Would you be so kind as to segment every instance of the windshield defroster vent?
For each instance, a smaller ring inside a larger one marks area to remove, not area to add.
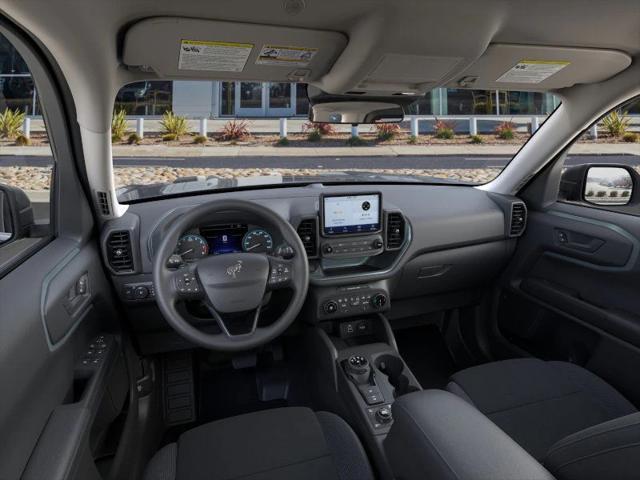
[[[517,237],[523,234],[526,227],[527,215],[527,211],[526,206],[524,202],[514,202],[511,207],[510,232],[510,237]]]
[[[132,272],[134,269],[134,263],[133,259],[130,232],[126,230],[116,231],[110,233],[106,241],[107,259],[109,264],[114,271],[119,273],[128,272]]]
[[[297,229],[297,232],[305,248],[308,257],[311,258],[317,257],[317,219],[307,219],[301,221]]]
[[[405,233],[405,220],[402,214],[398,212],[391,212],[387,214],[386,229],[386,250],[395,250],[400,249],[404,241]]]

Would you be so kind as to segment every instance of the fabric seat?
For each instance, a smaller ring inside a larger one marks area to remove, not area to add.
[[[567,436],[592,426],[636,412],[635,407],[611,386],[595,375],[576,365],[563,362],[547,362],[535,359],[515,359],[486,364],[464,370],[453,375],[446,389],[473,404],[534,457],[542,461],[553,444]]]
[[[230,480],[305,479],[369,480],[374,478],[364,450],[353,430],[339,416],[326,412],[314,412],[306,408],[293,407],[269,410],[243,415],[206,424],[193,429],[181,435],[177,442],[163,447],[153,458],[147,467],[143,480]]]

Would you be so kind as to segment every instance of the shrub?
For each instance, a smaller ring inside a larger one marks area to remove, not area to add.
[[[475,134],[477,135],[471,135],[470,139],[471,143],[475,144],[479,144],[484,143],[484,142],[483,138],[479,135]]]
[[[286,146],[290,143],[288,138],[286,137],[282,137],[275,143],[279,146]]]
[[[455,135],[455,122],[443,120],[436,119],[435,124],[434,122],[435,137],[439,139],[453,139]]]
[[[414,145],[412,144],[416,144],[418,139],[417,138],[415,135],[410,135],[408,139],[408,143]]]
[[[193,140],[193,143],[198,144],[205,144],[207,141],[208,140],[206,136],[200,135],[196,135]]]
[[[165,135],[168,134],[175,136],[175,140],[179,140],[181,136],[182,136],[188,133],[188,126],[186,117],[178,115],[173,114],[170,110],[164,113],[164,114],[162,119],[160,123],[162,127],[162,131]],[[163,138],[164,141],[164,135]]]
[[[142,139],[141,138],[138,134],[134,132],[129,135],[127,139],[127,143],[130,145],[139,145]]]
[[[611,136],[616,137],[620,137],[624,135],[627,131],[630,120],[627,112],[622,112],[614,110],[601,121],[605,129]]]
[[[638,142],[638,141],[640,137],[637,133],[631,132],[626,132],[623,136],[623,140],[626,142],[633,143]]]
[[[604,191],[599,191],[596,193],[596,197],[604,197],[606,196],[606,192]]]
[[[594,196],[594,192],[593,190],[589,190],[586,194],[586,197],[590,197]]]
[[[628,190],[624,190],[623,192],[622,190],[621,197],[628,197],[630,196],[630,192]]]
[[[307,140],[312,141],[316,141],[320,140],[323,136],[328,135],[335,133],[335,130],[332,124],[327,123],[307,122],[302,126],[302,132],[307,134]]]
[[[357,146],[361,146],[365,144],[366,142],[359,136],[352,135],[346,140],[347,145],[354,147]]]
[[[121,141],[126,135],[127,131],[126,114],[126,110],[122,109],[113,114],[111,125],[111,134],[112,142],[116,142]]]
[[[19,134],[16,138],[14,143],[18,146],[27,146],[31,144],[29,137],[28,137],[23,134]]]
[[[224,125],[220,131],[220,139],[224,141],[236,141],[245,139],[247,137],[251,135],[248,129],[248,122],[244,120],[230,120]]]
[[[322,134],[317,130],[311,130],[307,135],[307,140],[313,142],[320,141],[322,138]]]
[[[509,140],[513,139],[515,135],[515,131],[516,127],[514,123],[510,121],[501,122],[496,128],[495,131],[498,138],[505,140]]]
[[[375,125],[375,130],[377,139],[381,141],[386,141],[390,140],[394,138],[399,134],[401,130],[399,124],[387,123],[381,123]]]
[[[609,193],[609,196],[613,198],[618,197],[618,192],[619,191],[613,190]]]
[[[22,112],[17,109],[13,110],[6,108],[0,115],[0,137],[10,139],[14,139],[21,133],[21,129],[26,115],[25,112]]]
[[[162,136],[162,140],[166,142],[170,141],[174,141],[178,140],[178,138],[176,134],[172,133],[167,133],[163,135]]]

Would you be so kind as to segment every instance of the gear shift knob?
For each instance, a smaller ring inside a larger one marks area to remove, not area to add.
[[[371,372],[371,368],[369,362],[364,356],[358,355],[351,355],[345,363],[345,369],[357,385],[358,384],[364,384],[369,382]]]

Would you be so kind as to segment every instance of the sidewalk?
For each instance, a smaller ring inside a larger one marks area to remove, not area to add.
[[[513,156],[520,149],[520,145],[489,145],[458,144],[454,145],[381,145],[370,147],[289,147],[267,146],[188,146],[167,146],[163,145],[141,146],[118,145],[113,147],[113,157],[221,157],[266,156],[270,157],[287,156],[301,157],[394,156],[414,155],[418,156],[463,155]],[[608,155],[640,155],[640,143],[598,144],[578,143],[571,148],[571,154]],[[50,147],[29,147],[7,146],[0,148],[0,155],[33,156],[51,156]]]

